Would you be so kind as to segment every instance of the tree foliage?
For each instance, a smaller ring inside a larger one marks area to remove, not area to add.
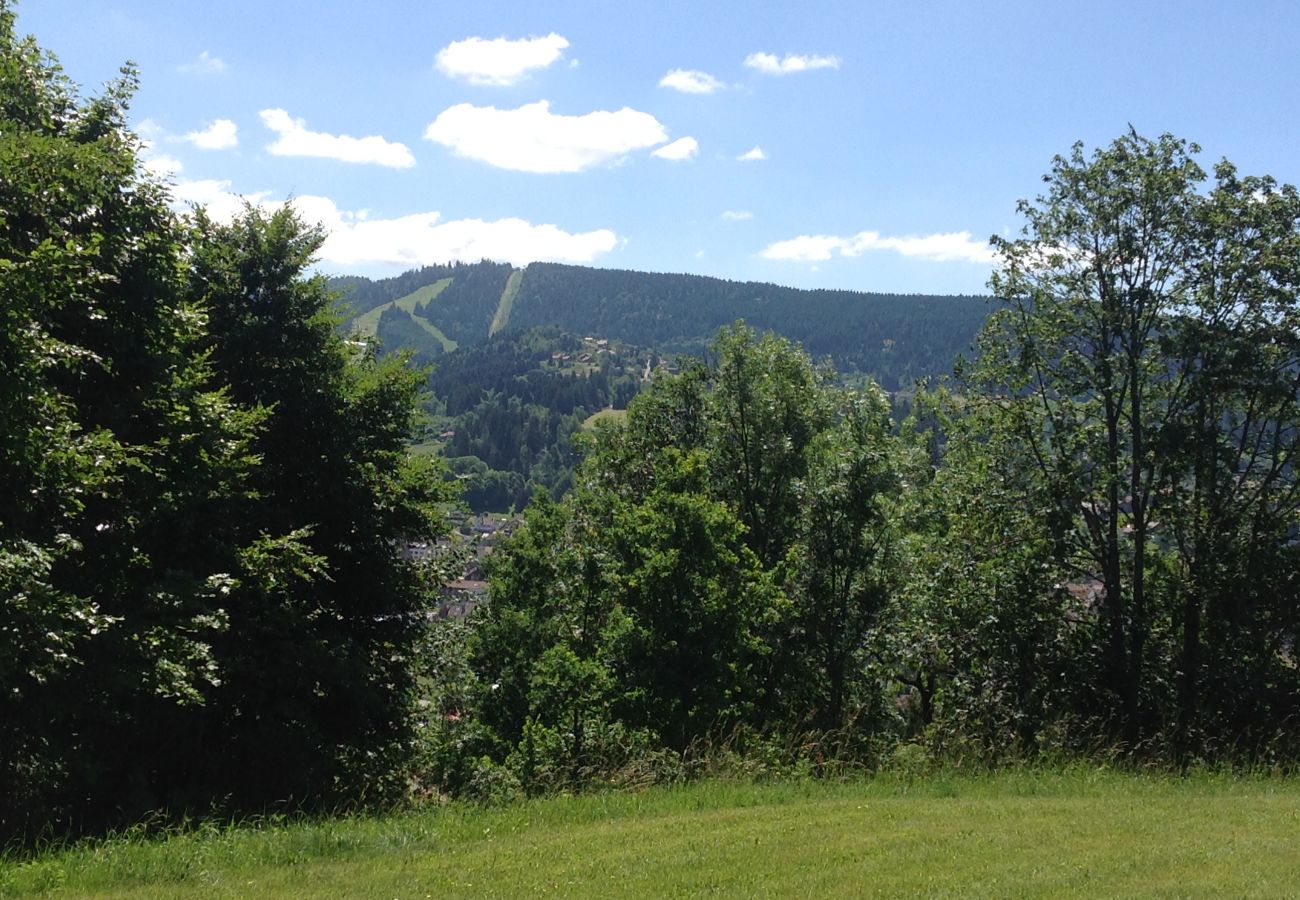
[[[727,308],[788,313],[793,293],[667,277],[668,298],[641,304],[646,281],[627,273],[530,266],[509,332],[440,359],[436,385],[453,469],[485,503],[534,497],[520,528],[490,560],[491,599],[471,621],[429,631],[436,574],[398,551],[438,537],[452,478],[411,449],[429,373],[344,335],[333,293],[310,269],[324,235],[286,208],[248,209],[228,223],[172,211],[166,187],[145,174],[125,114],[136,80],[131,69],[87,101],[32,41],[17,38],[9,4],[0,3],[0,551],[0,841],[53,829],[94,830],[151,815],[242,811],[396,797],[419,762],[439,788],[487,797],[581,781],[637,759],[676,759],[720,734],[847,735],[856,753],[876,738],[992,757],[1103,744],[1189,762],[1202,757],[1297,758],[1300,554],[1300,193],[1222,162],[1207,177],[1188,142],[1129,134],[1089,156],[1079,147],[1055,162],[1016,239],[998,239],[997,309],[980,336],[978,357],[947,390],[917,397],[905,424],[890,419],[896,401],[867,379],[851,390],[789,338],[728,325],[679,374],[646,380],[607,340],[518,328],[553,300],[570,331],[638,329],[675,341]],[[435,277],[452,283],[413,314],[463,339],[485,327],[481,298],[520,283],[508,265],[435,267],[386,285],[357,282],[352,311],[388,302]],[[827,310],[851,311],[854,323],[893,321],[884,302],[871,315],[836,294],[796,332],[840,348],[877,340],[834,324]],[[627,419],[577,435],[589,412],[627,403]],[[405,312],[379,320],[381,336],[421,327]],[[695,304],[697,316],[672,323],[671,306]],[[707,288],[722,291],[717,309],[697,302]],[[571,486],[560,502],[533,488]]]
[[[251,210],[229,227],[173,214],[166,187],[145,174],[125,118],[136,77],[129,68],[97,98],[83,101],[49,56],[15,33],[12,9],[0,3],[0,414],[0,478],[0,822],[3,838],[47,828],[92,829],[162,810],[178,813],[357,797],[395,774],[410,739],[411,661],[430,589],[418,572],[396,558],[396,540],[438,533],[435,505],[446,493],[442,476],[407,460],[406,447],[422,375],[350,350],[338,336],[323,282],[304,275],[321,237],[286,210],[267,217]]]
[[[1240,178],[1230,163],[1220,163],[1208,191],[1192,145],[1168,136],[1153,141],[1131,133],[1088,158],[1080,147],[1055,163],[1045,196],[1020,206],[1027,222],[1022,238],[997,241],[1003,264],[992,285],[1008,305],[989,322],[971,380],[984,406],[989,433],[1012,436],[1030,477],[1024,497],[1048,525],[1073,585],[1088,596],[1097,627],[1095,705],[1089,711],[1129,745],[1176,731],[1185,750],[1204,746],[1198,735],[1228,742],[1270,737],[1257,731],[1295,714],[1298,695],[1287,661],[1295,631],[1293,582],[1296,479],[1294,465],[1300,396],[1297,392],[1296,300],[1300,202],[1295,190],[1264,178]],[[1246,697],[1254,711],[1241,717]]]
[[[257,555],[242,559],[248,592],[232,591],[232,625],[220,644],[229,657],[220,726],[242,774],[226,790],[263,802],[277,798],[292,783],[294,796],[319,796],[337,784],[391,770],[392,765],[364,761],[398,758],[410,735],[412,655],[421,631],[430,588],[418,569],[395,560],[397,546],[441,534],[440,504],[447,499],[447,489],[433,461],[407,453],[424,376],[399,357],[378,358],[372,350],[356,350],[340,337],[332,296],[322,279],[305,274],[323,237],[286,207],[268,216],[252,208],[228,226],[198,215],[188,291],[209,311],[210,354],[215,369],[239,405],[264,411],[266,418],[253,446],[260,463],[250,477],[259,501],[244,512],[240,525],[256,540]],[[246,706],[276,709],[278,714],[249,716]]]
[[[631,404],[625,426],[598,428],[571,495],[560,506],[547,500],[530,508],[524,528],[492,561],[492,599],[475,631],[471,663],[490,688],[480,714],[497,738],[497,762],[516,761],[527,783],[538,778],[540,748],[548,748],[544,770],[574,773],[596,764],[629,742],[680,751],[733,728],[838,727],[868,699],[866,659],[890,598],[894,517],[885,496],[896,485],[898,456],[882,394],[843,391],[789,341],[736,326],[720,332],[707,361],[656,383]]]

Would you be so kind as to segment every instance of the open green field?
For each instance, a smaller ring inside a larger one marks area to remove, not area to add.
[[[357,331],[370,337],[376,333],[379,320],[385,310],[394,305],[408,313],[413,313],[416,304],[427,303],[441,294],[451,283],[453,279],[449,277],[436,281],[400,298],[371,310],[353,320],[352,327]],[[445,335],[435,326],[423,318],[415,316],[414,321],[441,344],[445,352],[455,351],[459,344]]]
[[[1054,896],[1283,897],[1300,895],[1300,780],[1202,775],[1183,779],[1079,770],[1067,773],[1019,772],[987,776],[933,776],[913,782],[891,778],[831,784],[806,781],[767,785],[710,782],[638,793],[538,800],[496,809],[456,805],[380,818],[206,829],[162,839],[118,838],[0,867],[0,895],[148,897],[513,897],[549,895],[581,897],[784,896]]]
[[[611,407],[606,407],[590,415],[582,424],[582,428],[587,429],[591,429],[595,427],[598,422],[607,421],[613,424],[618,424],[623,422],[627,416],[627,409],[615,409]]]

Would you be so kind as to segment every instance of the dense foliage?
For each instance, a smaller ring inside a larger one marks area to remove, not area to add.
[[[523,507],[538,488],[556,496],[568,491],[578,457],[573,440],[589,416],[606,407],[623,409],[641,387],[641,362],[625,349],[598,348],[552,327],[502,333],[484,343],[441,357],[429,380],[443,452],[458,475],[465,475],[463,499],[472,509],[498,511]]]
[[[864,369],[893,384],[949,359],[976,319],[967,300],[799,294],[778,288],[565,267],[447,266],[353,286],[350,315],[369,311],[381,341],[421,334],[434,373],[346,332],[325,279],[308,274],[323,235],[290,210],[247,209],[231,223],[172,212],[167,188],[144,173],[125,116],[135,77],[129,69],[98,98],[82,101],[52,60],[14,33],[14,15],[0,0],[0,564],[0,838],[101,828],[151,815],[247,811],[394,797],[414,786],[487,798],[574,784],[633,768],[677,778],[703,745],[825,769],[827,765],[920,762],[939,752],[988,761],[1055,750],[1116,752],[1188,765],[1205,758],[1295,763],[1300,755],[1300,472],[1300,192],[1220,163],[1209,180],[1187,142],[1128,134],[1102,150],[1057,158],[1016,239],[997,239],[996,308],[957,379],[901,407]],[[453,479],[480,505],[531,503],[519,529],[488,560],[491,596],[469,620],[434,628],[434,573],[402,556],[437,539]],[[663,344],[691,345],[733,312],[788,335],[728,323],[696,357],[659,368]],[[422,404],[433,414],[448,470],[411,451]],[[627,406],[625,418],[581,428],[594,411]],[[844,380],[809,350],[860,370]]]
[[[447,491],[441,475],[406,454],[422,375],[349,346],[339,335],[324,281],[305,275],[322,237],[286,209],[269,216],[251,210],[230,226],[173,214],[165,187],[144,174],[124,114],[136,80],[129,69],[98,98],[83,102],[52,60],[14,33],[14,14],[0,6],[0,480],[0,838],[48,828],[91,829],[161,811],[182,813],[340,800],[392,789],[410,747],[413,661],[429,593],[420,572],[397,559],[396,541],[440,532],[436,506]]]
[[[533,505],[523,528],[494,560],[492,596],[451,670],[457,714],[433,730],[469,753],[434,757],[443,784],[473,793],[504,784],[532,789],[618,771],[629,759],[673,758],[728,735],[761,735],[786,747],[830,747],[860,762],[909,740],[931,751],[995,760],[1049,751],[1123,753],[1187,764],[1202,759],[1294,761],[1300,750],[1299,602],[1300,475],[1294,465],[1300,426],[1300,194],[1220,163],[1210,186],[1186,142],[1128,135],[1087,158],[1081,148],[1055,162],[1044,197],[1020,205],[1027,222],[1020,238],[996,241],[1002,260],[992,285],[1003,299],[981,334],[979,356],[950,387],[920,396],[907,423],[893,423],[881,389],[846,390],[787,339],[726,327],[702,360],[674,378],[658,379],[630,405],[624,426],[599,429],[567,499]]]
[[[491,560],[492,600],[472,628],[464,671],[476,687],[459,686],[456,706],[474,706],[474,716],[443,721],[447,739],[505,765],[528,784],[570,780],[611,757],[666,749],[679,753],[702,739],[739,727],[761,730],[830,727],[882,717],[872,672],[898,571],[897,485],[910,458],[890,431],[887,401],[878,387],[856,392],[839,387],[790,341],[737,326],[721,333],[708,356],[676,377],[662,378],[630,404],[625,426],[597,428],[573,489],[561,505],[542,498],[529,508],[523,530]],[[455,754],[441,761],[443,778],[462,788],[483,773]]]

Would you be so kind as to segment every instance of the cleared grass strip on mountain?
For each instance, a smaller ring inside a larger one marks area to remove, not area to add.
[[[408,313],[413,313],[418,304],[428,303],[435,299],[452,283],[453,279],[449,277],[424,286],[387,304],[375,308],[353,320],[353,328],[366,336],[375,336],[379,320],[385,310],[391,307],[396,307]],[[442,331],[422,317],[413,315],[413,320],[424,330],[440,342],[445,352],[450,352],[457,349],[458,343],[445,335]]]
[[[511,272],[503,291],[489,330],[489,337],[493,336],[506,327],[509,321],[514,301],[519,292],[524,274],[524,270],[516,270]]]

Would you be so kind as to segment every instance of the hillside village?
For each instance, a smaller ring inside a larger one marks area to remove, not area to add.
[[[449,513],[451,532],[434,542],[416,540],[405,542],[401,555],[404,560],[420,563],[447,562],[453,569],[440,588],[437,607],[430,613],[432,619],[463,619],[487,599],[488,585],[485,563],[501,541],[509,537],[523,523],[520,516],[487,513],[478,515],[457,509]]]

